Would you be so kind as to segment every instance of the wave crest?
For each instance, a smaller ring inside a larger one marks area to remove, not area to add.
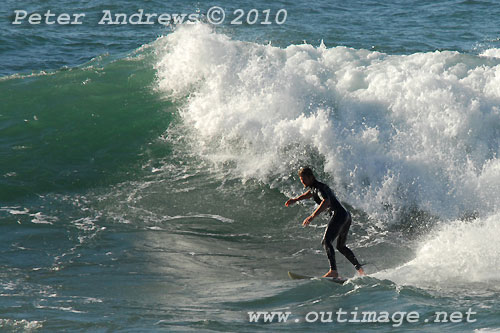
[[[498,155],[500,136],[500,60],[447,51],[406,55],[392,55],[343,47],[315,47],[305,44],[281,48],[234,40],[202,24],[179,27],[175,32],[156,41],[158,88],[168,97],[186,99],[181,111],[183,121],[194,130],[195,141],[200,153],[218,164],[231,163],[237,175],[276,184],[285,192],[293,188],[290,176],[301,163],[312,164],[323,177],[333,177],[339,196],[375,218],[398,219],[402,208],[416,207],[442,219],[453,219],[472,214],[491,214],[497,210],[500,173]]]

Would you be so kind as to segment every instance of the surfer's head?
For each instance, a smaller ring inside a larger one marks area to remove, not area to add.
[[[312,185],[315,180],[315,177],[311,168],[307,167],[304,167],[300,169],[298,173],[301,181],[303,185],[307,187],[308,186]]]

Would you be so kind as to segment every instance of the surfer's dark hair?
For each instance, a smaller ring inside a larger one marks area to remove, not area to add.
[[[306,166],[301,168],[298,173],[299,177],[303,177],[305,176],[312,177],[314,180],[315,178],[314,174],[311,168]]]

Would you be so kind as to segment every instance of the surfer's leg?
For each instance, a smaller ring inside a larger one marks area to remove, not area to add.
[[[335,238],[337,237],[342,226],[337,216],[333,216],[330,220],[325,231],[322,241],[322,245],[324,246],[329,262],[330,266],[330,271],[324,276],[334,276],[338,275],[337,270],[335,256],[335,252],[332,244]]]
[[[337,244],[336,248],[350,261],[361,274],[363,273],[361,266],[354,254],[346,245],[347,237],[352,220],[349,212],[347,218],[341,229],[337,240]]]

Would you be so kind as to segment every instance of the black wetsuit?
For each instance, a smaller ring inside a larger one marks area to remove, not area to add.
[[[309,187],[314,200],[319,205],[324,199],[329,200],[330,205],[329,206],[331,217],[326,228],[322,241],[322,243],[326,251],[330,264],[330,268],[337,271],[334,250],[332,243],[338,236],[336,248],[354,265],[357,270],[361,267],[353,252],[346,246],[347,235],[351,224],[351,217],[350,212],[345,209],[336,197],[331,189],[327,185],[316,180],[314,180],[313,184]]]

